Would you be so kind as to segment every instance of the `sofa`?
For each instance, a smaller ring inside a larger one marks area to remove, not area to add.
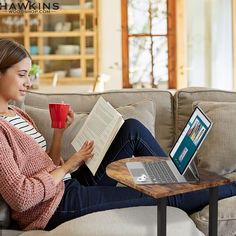
[[[150,89],[143,89],[137,90],[129,89],[125,90],[109,91],[101,93],[55,94],[41,94],[33,91],[27,93],[24,103],[16,104],[26,111],[34,120],[40,131],[45,137],[49,146],[52,133],[50,126],[50,118],[48,110],[48,104],[61,102],[70,103],[75,113],[75,122],[65,132],[63,140],[62,155],[65,160],[75,151],[71,145],[71,142],[83,124],[100,95],[122,114],[125,119],[130,118],[135,118],[141,121],[150,131],[168,154],[176,139],[183,128],[195,106],[200,106],[212,120],[214,124],[212,129],[199,151],[195,159],[198,166],[217,173],[230,179],[236,182],[236,149],[234,144],[236,123],[236,92],[226,91],[207,88],[195,88],[191,87],[172,92],[166,90]],[[9,209],[2,198],[0,201],[0,221],[2,229],[2,235],[20,235],[25,236],[50,235],[80,235],[84,236],[89,235],[95,236],[118,235],[133,235],[148,236],[157,235],[157,206],[150,206],[134,207],[122,209],[117,209],[93,213],[64,223],[53,230],[49,232],[41,230],[24,232],[13,228],[9,215]],[[177,235],[196,236],[208,235],[208,205],[191,215],[187,215],[184,211],[174,207],[167,207],[167,236]],[[226,198],[218,201],[218,236],[231,236],[236,235],[236,196]],[[126,187],[117,185],[117,187]]]

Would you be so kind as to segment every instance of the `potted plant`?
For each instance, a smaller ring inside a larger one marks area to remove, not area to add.
[[[40,66],[36,64],[32,64],[29,74],[30,74],[31,88],[34,89],[38,89],[39,87],[39,79],[41,71]]]

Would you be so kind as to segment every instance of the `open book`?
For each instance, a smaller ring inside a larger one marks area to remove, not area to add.
[[[92,139],[94,142],[94,155],[92,159],[86,162],[86,164],[94,176],[96,172],[109,147],[116,135],[120,128],[124,122],[121,114],[117,111],[107,102],[101,97],[100,97],[90,113],[84,124],[72,142],[73,147],[78,151],[82,147],[83,143],[87,140],[91,141]]]

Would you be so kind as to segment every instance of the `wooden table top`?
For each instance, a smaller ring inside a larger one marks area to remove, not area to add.
[[[157,157],[137,157],[133,158],[128,158],[113,162],[108,165],[106,169],[106,172],[108,176],[127,186],[137,190],[144,193],[157,199],[160,198],[190,192],[217,186],[224,185],[231,182],[230,180],[211,172],[202,169],[198,169],[200,177],[200,181],[195,183],[188,183],[166,184],[165,185],[161,184],[139,185],[134,183],[133,179],[128,170],[125,163],[129,161],[150,161],[157,160]]]

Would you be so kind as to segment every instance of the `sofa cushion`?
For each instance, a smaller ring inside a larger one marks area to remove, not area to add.
[[[229,198],[223,199],[218,201],[218,236],[227,236],[225,235],[231,236],[236,235],[236,196],[234,196]],[[205,207],[200,211],[191,215],[191,217],[194,221],[199,229],[207,236],[208,234],[209,214],[209,205]]]
[[[205,101],[226,102],[235,102],[236,100],[236,92],[234,92],[219,90],[207,88],[193,88],[189,88],[181,89],[176,92],[174,96],[174,102],[175,124],[175,137],[177,138],[180,132],[181,132],[190,116],[192,112],[192,105],[194,101]]]
[[[9,227],[10,223],[10,210],[8,206],[1,196],[0,197],[0,229],[5,229]]]
[[[145,126],[152,134],[155,138],[155,126],[156,110],[154,109],[154,105],[152,101],[148,100],[146,101],[142,101],[124,106],[116,108],[117,111],[122,114],[123,119],[125,120],[129,118],[134,118],[138,120],[145,125]]]
[[[57,103],[63,101],[70,104],[75,112],[89,113],[93,107],[100,96],[102,96],[106,101],[110,102],[112,106],[116,108],[119,107],[145,100],[152,100],[154,104],[154,108],[156,112],[155,125],[155,136],[165,151],[169,151],[173,145],[174,137],[174,127],[173,98],[172,94],[168,91],[164,91],[157,89],[124,89],[120,90],[109,91],[102,93],[84,93],[62,94],[44,94],[32,92],[27,92],[25,99],[25,105],[28,106],[46,109],[48,109],[48,103]]]
[[[117,108],[117,109],[122,115],[126,119],[130,118],[134,118],[142,122],[150,131],[154,136],[155,132],[154,127],[155,124],[156,110],[154,109],[153,102],[148,100],[149,101],[143,101]],[[80,113],[75,115],[75,119],[71,126],[65,131],[62,142],[62,148],[61,152],[63,159],[67,159],[76,151],[71,144],[72,141],[84,123],[89,113]],[[52,134],[53,130],[51,128],[50,115],[48,109],[43,109],[27,106],[26,107],[26,112],[32,117],[40,131],[45,138],[47,142],[47,147],[50,147],[51,143]]]
[[[145,206],[143,207],[135,207],[103,211],[94,213],[66,222],[49,232],[35,231],[24,232],[21,236],[62,236],[66,235],[75,236],[136,236],[157,236],[157,206]],[[184,211],[177,208],[167,207],[167,236],[203,236],[202,232],[197,229],[193,222]]]
[[[193,102],[193,106],[199,106],[203,110],[213,123],[213,126],[206,139],[199,150],[197,156],[197,163],[199,167],[204,168],[217,173],[223,175],[236,171],[236,147],[235,143],[236,137],[236,103],[232,102],[212,102],[201,101],[197,102]]]

